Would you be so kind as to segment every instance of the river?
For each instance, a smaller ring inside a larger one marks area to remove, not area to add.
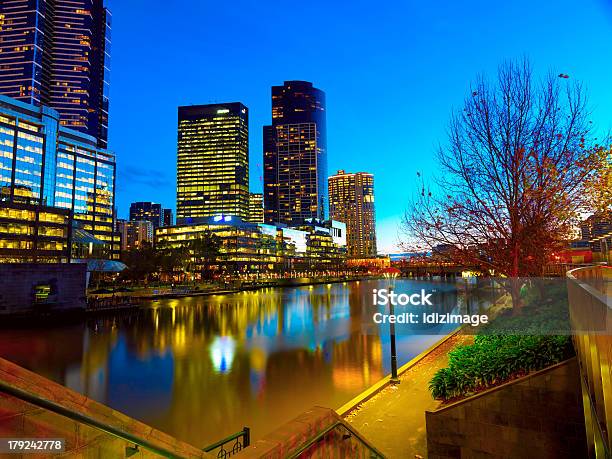
[[[384,280],[363,281],[290,288],[275,288],[233,294],[152,301],[138,312],[90,319],[79,323],[16,328],[0,330],[0,356],[14,362],[201,448],[248,425],[255,440],[314,405],[338,408],[390,372],[389,329],[384,325],[372,325],[372,289],[387,287]],[[405,363],[440,339],[445,330],[399,330],[397,343],[399,365]],[[452,285],[409,280],[397,280],[396,292],[414,292],[422,288],[440,291],[444,310],[462,308],[463,301]]]

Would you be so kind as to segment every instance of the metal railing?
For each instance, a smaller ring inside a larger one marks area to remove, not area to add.
[[[136,446],[130,447],[126,447],[126,458],[137,452],[139,446],[160,456],[173,459],[188,459],[184,457],[127,432],[83,414],[78,413],[55,402],[38,396],[22,390],[0,381],[0,391],[21,400],[72,420],[96,429],[114,437],[125,441]]]
[[[362,436],[352,429],[344,422],[340,421],[336,421],[300,447],[289,455],[287,459],[297,459],[311,448],[316,447],[320,442],[324,440],[325,436],[332,432],[332,431],[338,427],[343,427],[348,433],[343,435],[342,440],[347,440],[351,438],[355,438],[370,452],[369,459],[385,459],[385,456],[373,446],[364,438]]]
[[[83,414],[78,413],[55,402],[30,393],[0,381],[0,392],[67,418],[93,428],[134,445],[126,447],[125,453],[127,458],[138,452],[141,447],[160,456],[172,459],[188,459],[144,439]],[[221,448],[217,455],[218,459],[226,459],[250,445],[250,430],[247,426],[242,431],[238,432],[203,449],[205,453]],[[236,441],[230,450],[226,449],[226,445],[232,441]]]
[[[204,452],[211,452],[220,447],[216,458],[223,459],[231,457],[250,445],[250,429],[245,426],[242,430],[208,446],[203,449]],[[226,449],[227,444],[233,442],[234,442],[230,449]]]

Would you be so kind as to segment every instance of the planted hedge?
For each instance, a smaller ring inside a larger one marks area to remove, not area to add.
[[[439,370],[430,382],[429,388],[435,399],[447,400],[468,395],[506,381],[513,377],[542,369],[571,357],[574,352],[569,336],[499,335],[476,335],[474,344],[459,346],[449,353],[449,366]]]
[[[540,370],[574,356],[574,351],[569,332],[569,318],[565,304],[555,303],[536,308],[526,308],[520,316],[509,315],[498,317],[487,326],[480,330],[474,338],[474,344],[458,346],[449,353],[449,364],[447,368],[440,369],[430,381],[429,388],[434,398],[446,401],[466,396],[530,372]]]

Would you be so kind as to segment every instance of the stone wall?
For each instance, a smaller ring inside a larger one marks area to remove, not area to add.
[[[428,455],[429,459],[456,458],[506,458],[586,458],[586,440],[578,366],[575,358],[565,362],[505,384],[482,393],[431,412],[426,412]]]
[[[0,264],[0,315],[13,315],[26,314],[34,312],[60,311],[86,309],[86,264],[67,263],[61,264],[23,264]],[[43,288],[49,286],[48,296],[44,294],[37,299],[36,295],[37,287]]]

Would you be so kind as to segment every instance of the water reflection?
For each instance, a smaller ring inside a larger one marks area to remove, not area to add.
[[[202,447],[248,425],[256,439],[315,404],[337,408],[389,372],[389,339],[387,326],[365,326],[372,314],[372,288],[384,288],[382,280],[286,289],[272,289],[236,294],[157,301],[135,314],[91,320],[86,323],[61,327],[0,331],[0,355],[193,444]],[[398,336],[398,361],[402,364],[438,340],[440,336],[417,334]],[[466,303],[448,286],[441,289],[443,309],[464,308]],[[412,281],[398,281],[397,291],[407,291],[429,285]]]

